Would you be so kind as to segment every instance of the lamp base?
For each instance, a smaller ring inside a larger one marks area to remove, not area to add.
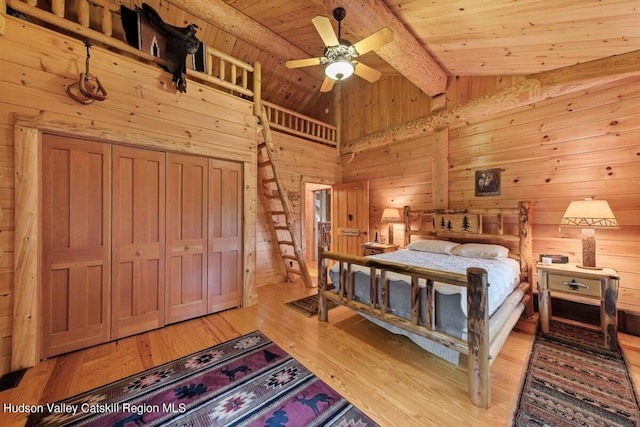
[[[601,269],[596,266],[596,256],[595,252],[596,248],[595,237],[595,230],[591,228],[584,228],[581,230],[582,242],[582,264],[578,267],[586,269],[595,269],[593,270]]]

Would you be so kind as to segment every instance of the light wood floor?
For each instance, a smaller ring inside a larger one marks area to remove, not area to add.
[[[472,405],[467,397],[466,371],[464,367],[456,367],[431,356],[403,337],[392,335],[342,307],[329,311],[329,323],[318,322],[317,318],[308,318],[285,307],[284,303],[315,292],[295,282],[259,287],[259,304],[252,307],[227,311],[44,361],[28,371],[18,387],[0,393],[0,404],[38,404],[59,400],[169,361],[234,337],[259,329],[382,426],[488,426],[507,425],[516,403],[521,378],[533,336],[513,331],[492,368],[492,407],[485,410]],[[620,333],[620,340],[633,369],[636,381],[640,380],[640,338]],[[27,415],[11,414],[1,411],[0,426],[23,426]]]

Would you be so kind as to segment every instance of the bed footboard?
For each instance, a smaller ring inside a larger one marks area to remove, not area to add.
[[[528,283],[523,283],[516,292],[519,292],[519,302],[494,314],[495,319],[490,326],[488,303],[488,285],[487,272],[480,268],[469,268],[466,275],[446,272],[396,263],[372,258],[326,252],[321,249],[320,254],[318,275],[319,295],[319,321],[328,321],[328,299],[340,304],[441,344],[468,356],[469,399],[477,406],[484,408],[489,407],[491,398],[490,369],[493,360],[524,309],[527,297]],[[467,288],[467,337],[466,341],[437,330],[435,326],[434,282],[447,283]],[[389,310],[389,281],[386,275],[390,272],[399,273],[411,277],[411,319],[406,319],[393,314]],[[356,269],[368,269],[370,280],[370,302],[366,304],[356,300],[354,296],[354,277]],[[339,280],[332,289],[328,289],[328,265],[331,260],[339,265]],[[424,302],[420,297],[420,279],[426,280],[426,298]],[[424,324],[419,321],[423,303],[426,304],[426,318]]]

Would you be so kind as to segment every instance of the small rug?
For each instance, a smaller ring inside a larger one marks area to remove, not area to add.
[[[620,350],[612,351],[604,348],[604,339],[601,332],[559,322],[551,322],[549,334],[539,333],[535,338],[518,404],[513,421],[514,426],[640,426],[640,409],[632,378],[624,358]]]
[[[375,423],[260,332],[257,331],[90,391],[55,403],[33,406],[26,426],[67,426],[71,425],[106,426],[263,426],[377,426]]]
[[[286,306],[300,312],[308,317],[314,316],[318,314],[319,300],[318,294],[315,294],[293,301],[286,303]],[[329,310],[340,305],[334,301],[328,300],[328,306]]]

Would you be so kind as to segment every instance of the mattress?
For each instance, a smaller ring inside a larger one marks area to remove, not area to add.
[[[420,267],[466,275],[467,269],[471,267],[477,267],[487,270],[489,287],[488,300],[489,314],[492,315],[500,306],[504,300],[519,284],[520,267],[518,262],[512,258],[491,259],[473,258],[404,249],[398,251],[369,256],[372,258]],[[439,295],[460,295],[460,309],[466,318],[467,312],[466,287],[462,287],[439,282],[435,282],[434,286]],[[358,297],[366,295],[368,302],[369,268],[353,265],[352,269],[356,272],[356,278],[366,276],[366,292]],[[387,276],[390,282],[399,283],[403,282],[410,286],[411,280],[409,276],[396,273],[388,272]],[[330,274],[332,279],[336,284],[339,265],[335,264],[331,269]],[[393,291],[397,286],[390,288],[390,299]],[[426,283],[422,279],[420,286],[425,287]]]

